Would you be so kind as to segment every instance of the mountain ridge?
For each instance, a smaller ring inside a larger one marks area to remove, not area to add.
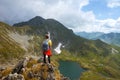
[[[83,37],[84,38],[93,40],[100,39],[100,40],[109,44],[120,46],[120,41],[119,43],[120,39],[120,33],[110,32],[112,33],[108,33],[94,32],[90,33],[84,32],[78,32],[80,33],[75,33],[78,35]]]
[[[85,42],[94,43],[92,41],[79,37],[74,34],[73,31],[68,29],[63,25],[57,21],[53,19],[47,19],[45,20],[44,18],[44,21],[42,25],[40,26],[38,25],[37,27],[36,24],[34,24],[30,25],[29,23],[29,21],[34,21],[32,22],[36,21],[38,21],[34,23],[40,22],[35,19],[41,18],[40,19],[42,18],[40,17],[35,17],[31,19],[32,20],[26,21],[26,22],[28,26],[32,26],[30,27],[33,28],[35,31],[34,32],[40,31],[38,32],[39,35],[39,32],[43,33],[40,35],[44,35],[45,32],[50,31],[51,35],[52,37],[53,35],[53,40],[54,42],[55,38],[60,41],[57,41],[57,43],[60,42],[66,42],[64,43],[69,42],[67,43],[71,42],[70,43],[75,40],[75,42],[83,41],[83,44]],[[25,26],[25,25],[21,23],[13,25],[15,26],[19,26],[19,24],[22,24],[20,25]],[[72,47],[74,44],[76,43],[72,44]],[[79,41],[76,41],[78,40],[79,38]],[[77,44],[74,46],[75,47]],[[71,36],[68,36],[69,35]]]
[[[45,33],[49,30],[51,34],[51,38],[53,42],[53,49],[57,46],[60,41],[61,43],[66,47],[62,48],[62,52],[59,56],[57,55],[52,56],[53,60],[52,58],[53,62],[54,60],[56,61],[60,59],[61,60],[68,60],[77,61],[84,68],[88,70],[89,71],[86,71],[81,80],[91,80],[95,79],[102,80],[108,79],[112,80],[116,79],[116,80],[120,78],[119,71],[119,65],[120,59],[119,61],[120,56],[120,52],[119,47],[115,47],[106,43],[105,43],[98,39],[96,40],[89,40],[75,35],[72,30],[66,28],[64,25],[57,21],[53,19],[45,19],[45,21],[43,21],[43,24],[41,24],[42,22],[39,23],[38,19],[34,18],[31,20],[26,21],[27,25],[26,24],[18,23],[19,24],[18,27],[17,28],[17,23],[15,27],[14,25],[13,27],[8,25],[8,27],[3,26],[2,22],[1,25],[3,28],[0,29],[3,35],[4,36],[8,36],[5,31],[7,30],[10,32],[17,33],[20,35],[26,35],[30,37],[32,39],[28,40],[28,42],[30,45],[28,49],[27,55],[35,55],[37,56],[42,55],[41,51],[41,45],[44,38]],[[92,74],[88,79],[88,76],[87,78],[88,74]],[[101,74],[95,78],[94,76],[98,75],[96,74]],[[13,40],[12,42],[15,42],[13,38],[11,39]],[[15,54],[17,53],[13,51],[14,55]],[[41,25],[37,26],[35,25],[39,24]],[[28,23],[29,21],[33,21],[29,23]],[[3,30],[1,29],[5,28],[5,30]],[[0,36],[0,41],[1,39],[1,34]],[[35,21],[35,24],[32,23]],[[3,31],[5,32],[3,34],[2,30]],[[10,52],[8,50],[7,54],[8,53]],[[9,35],[8,39],[10,37]],[[10,54],[8,54],[9,57]],[[19,25],[21,25],[23,26],[20,26]],[[37,18],[39,18],[38,16]],[[10,42],[12,41],[8,41]],[[3,45],[2,47],[4,47]],[[8,45],[7,47],[9,47]],[[0,51],[1,53],[1,49]],[[3,51],[5,51],[4,49]],[[19,56],[21,56],[20,54]],[[4,39],[3,40],[4,42]],[[14,57],[13,58],[14,60]],[[109,62],[110,61],[112,62]]]

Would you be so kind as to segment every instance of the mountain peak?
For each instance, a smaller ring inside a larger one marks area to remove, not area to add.
[[[18,27],[27,25],[31,26],[35,25],[33,26],[40,26],[44,23],[45,19],[39,16],[37,16],[33,18],[28,21],[23,22],[14,24],[13,26],[18,26]]]
[[[33,18],[28,21],[29,22],[37,22],[35,21],[43,22],[45,19],[39,16],[37,16]]]

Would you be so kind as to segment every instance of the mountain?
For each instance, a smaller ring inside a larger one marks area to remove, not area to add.
[[[112,80],[116,79],[116,80],[120,78],[119,72],[120,70],[119,71],[120,64],[119,66],[120,58],[120,54],[119,47],[113,46],[103,42],[99,39],[95,40],[89,40],[81,37],[74,34],[72,30],[66,28],[64,25],[57,21],[53,19],[44,19],[38,16],[33,18],[32,19],[25,22],[18,23],[13,25],[15,27],[23,28],[25,27],[29,27],[30,29],[25,31],[26,34],[31,35],[35,35],[43,39],[45,32],[48,32],[48,30],[51,34],[51,38],[53,42],[53,50],[59,42],[63,44],[66,47],[64,47],[62,52],[61,55],[57,56],[54,57],[54,59],[70,60],[79,62],[84,68],[88,69],[89,70],[85,72],[81,78],[81,80],[91,80],[95,79],[94,75],[95,77],[96,75],[96,80],[103,80],[108,79],[108,78]],[[40,45],[40,43],[37,43],[39,40],[34,39],[36,44]],[[86,77],[89,75],[92,74],[89,78]],[[99,33],[100,36],[103,33]],[[39,53],[39,48],[38,50],[38,55]],[[111,61],[110,63],[108,62]],[[98,36],[97,34],[96,36]],[[105,76],[107,77],[104,77]]]
[[[15,26],[20,26],[27,25],[31,26],[34,25],[34,27],[39,26],[40,26],[44,23],[45,19],[41,18],[43,17],[37,16],[36,17],[26,22],[23,22],[12,25]]]
[[[99,32],[94,32],[88,33],[90,32],[76,32],[76,35],[79,35],[84,38],[89,39],[95,40],[100,36],[104,34],[105,33]]]
[[[99,40],[94,41],[85,39],[81,37],[75,35],[72,30],[67,29],[64,25],[57,21],[53,19],[44,19],[38,16],[36,17],[35,17],[32,19],[28,21],[19,23],[18,24],[14,24],[13,26],[22,27],[28,25],[26,26],[30,26],[31,30],[26,33],[29,34],[33,34],[33,33],[37,35],[44,35],[45,33],[45,32],[49,31],[51,34],[51,39],[52,39],[54,43],[53,47],[54,47],[60,42],[67,47],[64,47],[71,52],[74,52],[72,53],[76,52],[78,54],[76,55],[84,54],[82,55],[89,53],[87,52],[91,53],[90,52],[95,54],[97,53],[105,56],[106,55],[110,53],[111,53],[110,46],[111,45],[108,45]],[[103,50],[101,52],[99,49],[100,48]],[[102,45],[100,46],[98,46],[98,44],[100,45]],[[103,45],[105,46],[103,47],[101,47]],[[88,49],[85,51],[83,50]],[[35,24],[32,24],[33,23]]]
[[[2,22],[0,22],[0,80],[33,80],[33,79],[36,80],[69,80],[69,78],[63,76],[60,72],[58,68],[58,64],[56,64],[56,61],[52,61],[52,63],[50,64],[43,64],[42,62],[42,58],[39,53],[39,57],[35,56],[34,57],[35,53],[34,50],[38,50],[36,48],[41,46],[35,46],[39,44],[36,43],[42,44],[40,43],[42,38],[41,36],[41,38],[35,35],[31,35],[26,33],[26,31],[32,30],[27,26],[23,27],[13,27],[9,25]],[[39,41],[35,43],[32,42],[35,40]],[[28,57],[24,58],[25,56],[29,56]],[[32,52],[32,56],[33,57],[30,57],[31,55]],[[33,39],[30,38],[32,37]],[[39,39],[40,41],[37,40]],[[34,48],[33,46],[34,44]]]
[[[1,39],[0,46],[0,55],[5,55],[5,56],[1,57],[4,58],[4,61],[9,62],[7,61],[14,63],[10,60],[12,59],[16,61],[20,60],[19,59],[18,57],[33,56],[33,55],[38,56],[42,55],[41,45],[44,38],[45,33],[49,31],[51,34],[51,38],[53,42],[53,49],[60,43],[64,46],[62,49],[62,53],[59,55],[54,55],[54,50],[53,52],[52,61],[67,60],[75,61],[79,63],[83,68],[87,69],[83,74],[81,77],[81,80],[104,80],[108,79],[113,80],[119,80],[120,76],[119,71],[120,73],[119,66],[120,68],[119,62],[120,64],[120,48],[115,46],[110,45],[106,43],[105,43],[98,39],[96,40],[89,40],[81,37],[74,34],[73,31],[65,27],[64,25],[57,21],[53,19],[45,19],[39,16],[37,16],[27,21],[14,24],[13,26],[10,26],[4,23],[1,23],[0,36],[0,41]],[[6,56],[5,54],[11,58],[6,58]],[[10,45],[14,46],[9,49],[9,46],[12,46]],[[12,44],[8,45],[8,44],[12,42]],[[13,56],[13,55],[18,55],[14,57]],[[7,39],[10,39],[8,42]],[[6,36],[6,38],[3,37]],[[3,50],[6,49],[8,50]],[[20,50],[21,52],[18,51]]]
[[[104,34],[98,37],[96,37],[107,43],[115,45],[120,46],[120,33],[107,33],[109,34]]]
[[[84,38],[94,40],[99,39],[103,41],[103,42],[107,42],[106,43],[115,45],[120,46],[120,33],[108,33],[104,34],[106,33],[96,32],[89,33],[85,32],[79,32],[75,34],[79,35]]]

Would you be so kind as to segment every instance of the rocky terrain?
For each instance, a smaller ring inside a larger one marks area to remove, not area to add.
[[[58,69],[58,65],[53,62],[50,64],[46,63],[46,64],[42,62],[42,58],[38,59],[30,57],[27,57],[23,59],[18,62],[15,66],[11,67],[1,67],[0,70],[0,80],[70,80],[69,78],[62,76],[62,73],[61,75]]]

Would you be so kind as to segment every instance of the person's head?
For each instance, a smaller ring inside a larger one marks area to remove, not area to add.
[[[45,35],[45,38],[48,39],[50,38],[50,33],[48,31]]]
[[[45,38],[48,39],[49,37],[49,35],[47,34],[45,34]]]

